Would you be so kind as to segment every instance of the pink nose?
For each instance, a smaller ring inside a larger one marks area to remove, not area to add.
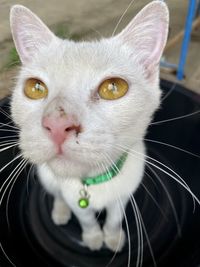
[[[75,120],[74,121],[73,117],[67,116],[60,116],[58,117],[48,116],[43,118],[42,125],[49,133],[49,135],[52,140],[55,144],[59,146],[64,143],[64,142],[68,137],[74,133],[76,135],[80,133],[80,125],[76,125]]]

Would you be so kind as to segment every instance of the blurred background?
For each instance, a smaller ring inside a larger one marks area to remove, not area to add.
[[[50,0],[46,1],[32,0],[0,0],[0,98],[2,98],[10,93],[12,89],[19,65],[19,59],[12,40],[9,24],[9,11],[11,6],[15,4],[22,4],[29,8],[39,16],[50,28],[55,34],[63,38],[71,38],[75,40],[81,40],[98,39],[112,34],[121,17],[125,10],[129,7],[118,27],[116,32],[120,31],[134,16],[143,6],[151,1],[149,0],[134,0],[130,6],[131,0]],[[162,59],[161,78],[173,81],[175,83],[180,83],[189,89],[200,93],[200,30],[199,1],[195,0],[166,0],[170,10],[170,25],[168,42]],[[183,43],[184,36],[186,29],[189,34],[189,39],[187,39],[185,45],[184,52],[181,56],[181,50]],[[177,79],[177,71],[180,60],[182,58],[182,78]],[[183,63],[186,59],[186,64]]]

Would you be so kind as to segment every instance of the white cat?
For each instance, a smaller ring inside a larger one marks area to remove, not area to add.
[[[99,250],[104,242],[109,249],[119,252],[123,247],[125,240],[125,234],[121,226],[124,215],[124,210],[129,199],[139,186],[143,175],[145,160],[145,150],[143,139],[153,114],[158,107],[160,100],[159,77],[159,62],[167,39],[169,18],[167,6],[162,1],[153,1],[146,6],[128,25],[122,32],[113,37],[92,42],[76,42],[57,38],[43,23],[38,17],[25,7],[18,5],[11,8],[11,27],[14,41],[22,63],[22,67],[13,93],[11,106],[13,119],[20,129],[20,147],[24,157],[37,166],[39,179],[47,191],[54,196],[52,219],[56,225],[65,224],[70,220],[72,210],[78,219],[82,228],[82,237],[84,244],[92,250]],[[102,230],[96,220],[95,212],[105,208],[107,212],[106,222]]]

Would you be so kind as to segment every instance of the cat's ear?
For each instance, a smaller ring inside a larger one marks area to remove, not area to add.
[[[138,55],[138,59],[143,65],[147,70],[151,71],[153,67],[158,65],[164,48],[167,40],[169,19],[169,14],[168,9],[165,3],[159,0],[152,2],[145,6],[127,26],[122,32],[118,34],[115,38],[119,38],[122,42],[128,45],[135,55]]]
[[[10,21],[11,29],[15,45],[18,53],[23,64],[24,63],[30,62],[35,53],[43,46],[46,46],[53,41],[56,37],[40,19],[26,7],[19,5],[15,5],[11,8],[10,17]]]

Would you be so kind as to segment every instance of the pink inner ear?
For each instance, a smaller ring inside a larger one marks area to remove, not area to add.
[[[158,64],[162,55],[163,50],[166,42],[166,29],[164,24],[160,23],[155,34],[155,41],[152,37],[152,48],[149,55],[149,58],[147,58],[146,64],[154,65],[152,64]]]
[[[30,61],[36,52],[43,46],[48,45],[55,37],[51,31],[47,27],[39,18],[28,9],[19,5],[15,5],[11,10],[11,14],[10,18],[12,33],[16,48],[19,54],[20,58],[23,63]]]
[[[115,37],[122,40],[121,41],[127,45],[133,50],[133,54],[137,54],[140,59],[138,58],[141,63],[145,64],[145,68],[148,68],[149,63],[151,66],[159,63],[165,44],[167,39],[168,29],[168,24],[169,16],[167,6],[163,2],[159,1],[153,1],[142,9],[123,31],[119,35]]]

